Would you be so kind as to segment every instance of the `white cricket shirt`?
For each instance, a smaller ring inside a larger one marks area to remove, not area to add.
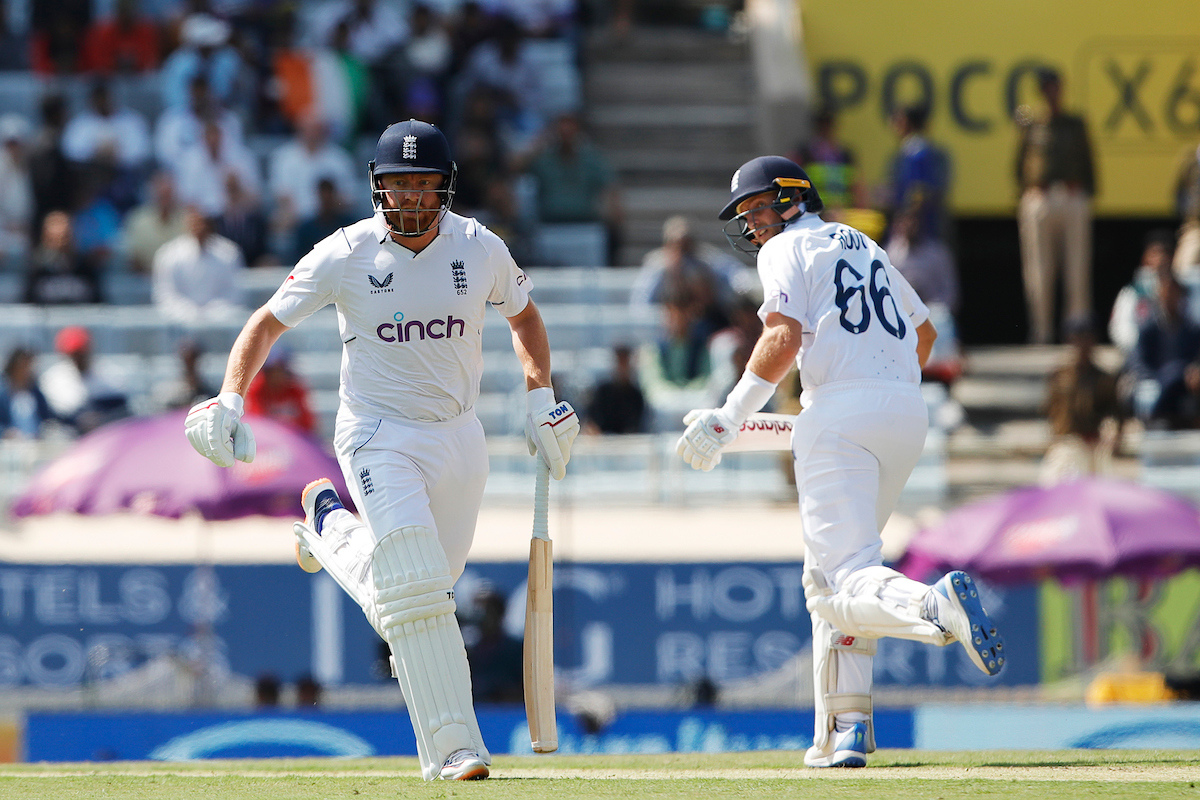
[[[885,251],[865,234],[839,223],[827,222],[808,212],[766,242],[758,252],[757,267],[766,298],[759,310],[760,319],[775,311],[798,321],[803,329],[797,363],[805,391],[831,382],[868,379],[920,383],[920,369],[916,353],[916,328],[929,317],[928,309],[901,273],[892,266]]]
[[[393,241],[380,214],[334,232],[301,259],[266,306],[283,323],[291,328],[330,302],[336,305],[343,348],[339,391],[342,408],[356,415],[432,422],[452,419],[475,407],[483,365],[482,332],[489,303],[507,318],[522,312],[528,303],[529,278],[516,265],[502,240],[475,220],[448,212],[440,223],[438,236],[417,255]]]

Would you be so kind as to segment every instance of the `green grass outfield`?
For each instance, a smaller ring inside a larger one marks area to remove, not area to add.
[[[290,800],[304,798],[528,798],[536,800],[573,800],[577,798],[687,798],[740,797],[762,800],[773,798],[856,798],[918,800],[978,797],[1084,800],[1088,798],[1200,798],[1200,752],[1111,750],[943,752],[883,749],[872,756],[867,770],[816,770],[800,767],[801,753],[777,752],[628,756],[496,757],[491,781],[423,783],[413,758],[225,760],[181,763],[135,762],[0,765],[0,798],[24,798],[206,798],[210,800]]]

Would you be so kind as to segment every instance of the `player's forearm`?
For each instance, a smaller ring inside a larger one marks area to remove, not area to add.
[[[747,369],[766,381],[776,384],[781,381],[793,364],[801,344],[801,326],[799,322],[777,313],[770,313],[768,317],[762,333],[747,363]]]
[[[523,311],[509,319],[512,334],[513,348],[521,364],[525,377],[527,390],[551,386],[551,365],[550,348],[545,327],[539,312],[531,299]]]
[[[927,320],[917,327],[917,354],[920,367],[924,368],[931,354],[933,345],[938,335],[936,328],[931,321]]]
[[[221,391],[238,393],[244,397],[252,380],[261,368],[274,344],[287,328],[264,305],[254,313],[240,332],[231,350]]]

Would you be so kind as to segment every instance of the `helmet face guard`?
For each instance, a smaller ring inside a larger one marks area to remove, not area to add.
[[[435,230],[452,206],[457,177],[457,167],[452,159],[449,145],[443,133],[435,125],[415,119],[390,124],[380,136],[376,147],[375,158],[369,162],[368,169],[373,208],[377,214],[382,212],[386,225],[396,235],[407,237],[420,237]],[[381,187],[381,177],[390,174],[439,174],[443,176],[442,186],[432,190],[389,190]],[[419,194],[417,208],[402,208],[399,195]],[[439,196],[436,208],[425,208],[425,195],[431,192]],[[432,215],[432,221],[426,224],[419,222],[422,212]],[[393,204],[387,204],[388,195],[392,195]]]
[[[757,207],[735,215],[724,224],[723,231],[732,248],[748,255],[756,255],[762,245],[754,241],[754,236],[759,233],[773,230],[777,233],[809,209],[804,199],[808,192],[816,192],[808,179],[779,177],[772,182],[777,189],[775,201],[769,205]],[[780,217],[779,222],[751,227],[750,215],[768,208]],[[788,213],[791,209],[796,209],[794,214]]]
[[[451,162],[449,173],[430,170],[414,170],[408,174],[440,174],[444,176],[443,185],[436,190],[409,190],[405,189],[391,190],[381,188],[379,179],[385,174],[398,174],[400,170],[377,173],[374,160],[369,165],[369,179],[371,187],[372,204],[375,214],[382,213],[384,221],[390,231],[400,236],[411,237],[421,236],[437,228],[447,212],[451,209],[455,192],[457,173],[457,166]],[[410,195],[419,194],[417,211],[435,211],[425,207],[425,194],[435,194],[439,196],[439,201],[435,216],[431,222],[425,225],[420,224],[419,218],[408,224],[408,214],[402,213],[397,195]],[[387,195],[392,195],[395,203],[389,207],[386,201]]]

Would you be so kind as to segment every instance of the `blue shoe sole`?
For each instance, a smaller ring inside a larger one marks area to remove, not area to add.
[[[971,630],[971,641],[960,641],[976,666],[990,676],[995,676],[1001,671],[1005,663],[1003,638],[998,634],[997,627],[983,608],[976,585],[971,577],[963,571],[954,571],[945,576],[935,584],[935,589],[962,610],[968,618]]]

